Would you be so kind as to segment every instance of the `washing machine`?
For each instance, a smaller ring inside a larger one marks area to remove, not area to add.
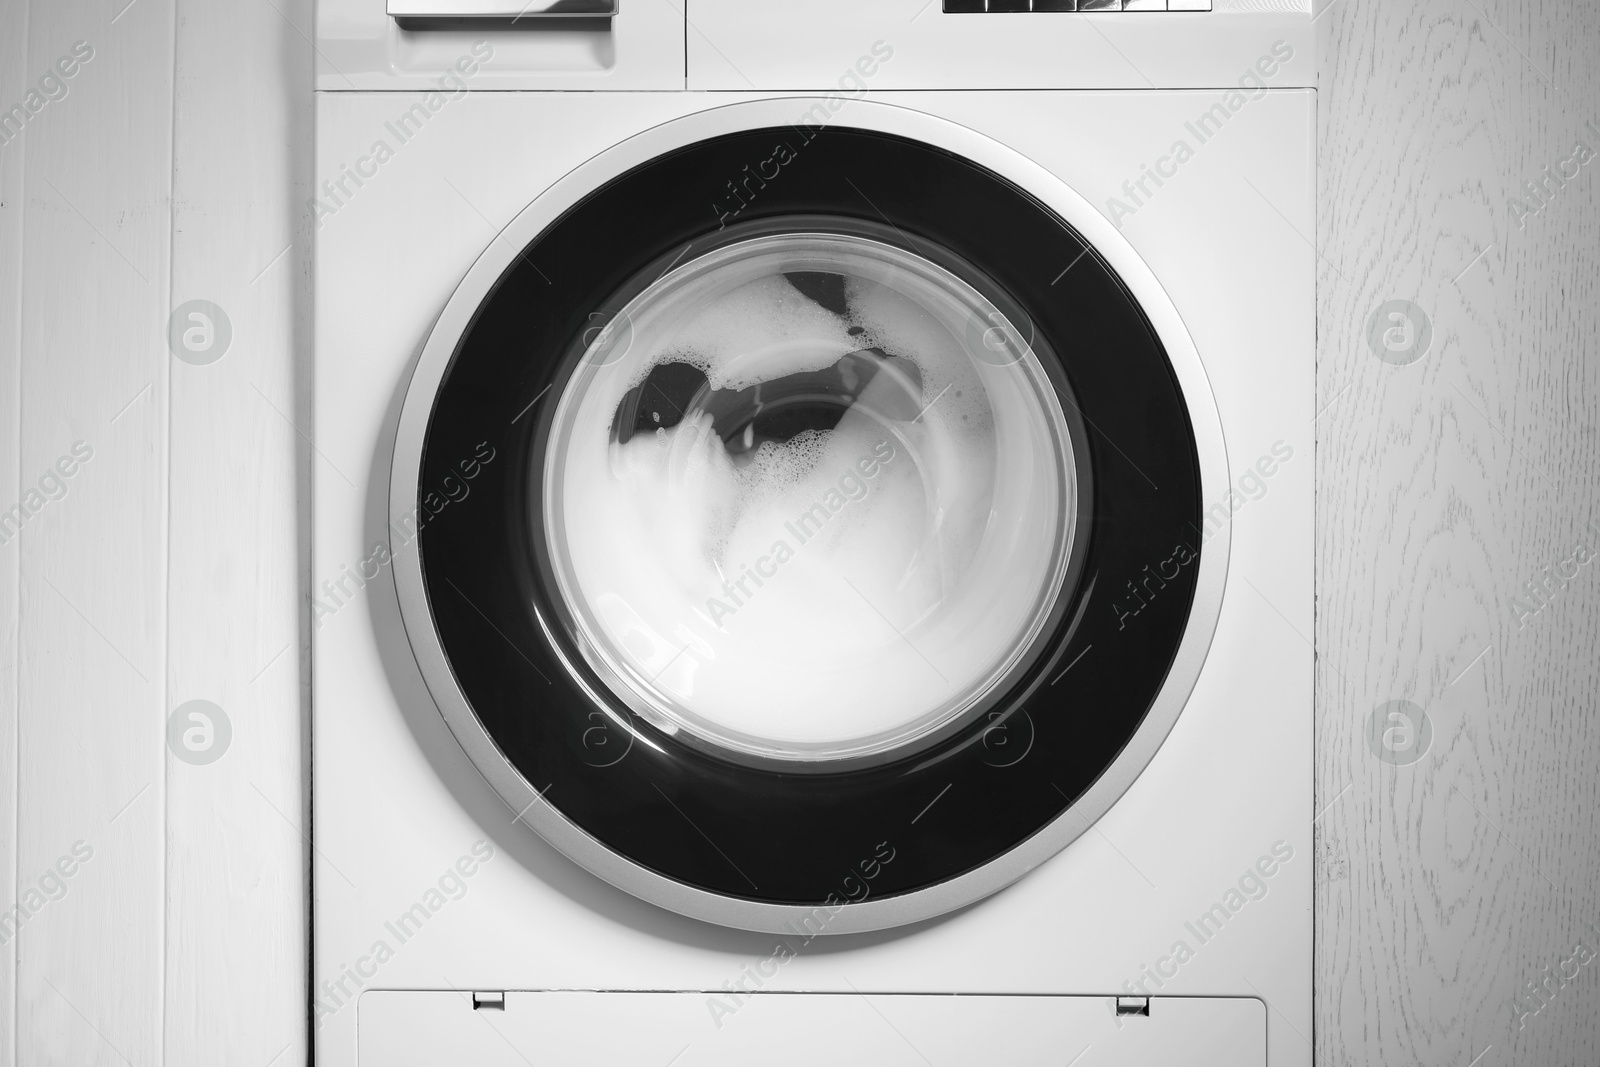
[[[1310,6],[1285,0],[322,0],[317,9],[313,407],[313,1019],[316,1062],[333,1067],[472,1064],[1309,1064],[1311,1024],[1314,306],[1314,59]]]

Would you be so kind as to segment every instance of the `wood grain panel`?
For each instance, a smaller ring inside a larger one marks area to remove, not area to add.
[[[17,1064],[142,1065],[161,1062],[165,653],[166,401],[165,311],[168,271],[173,10],[170,0],[141,0],[133,6],[35,1],[29,8],[24,76],[36,86],[80,40],[93,52],[25,125],[24,272],[21,281],[20,482],[37,487],[77,441],[93,455],[72,468],[64,497],[43,503],[19,537],[20,582],[17,884],[23,899],[41,901],[17,938],[16,1057]]]
[[[204,299],[222,310],[201,312],[232,333],[225,351],[214,332],[203,365],[174,360],[171,375],[169,634],[170,707],[198,699],[218,705],[232,727],[225,751],[214,733],[207,764],[168,754],[165,1065],[300,1064],[306,1061],[306,900],[302,681],[308,657],[301,631],[297,457],[306,451],[306,393],[293,358],[309,312],[309,230],[306,217],[311,130],[310,1],[241,4],[178,0],[173,148],[172,307]]]
[[[1341,0],[1320,13],[1319,228],[1327,260],[1319,307],[1318,564],[1318,781],[1319,807],[1316,1003],[1319,1063],[1595,1063],[1600,1056],[1600,982],[1592,964],[1541,1003],[1524,987],[1570,957],[1578,940],[1600,950],[1600,825],[1595,804],[1600,736],[1593,695],[1599,686],[1600,566],[1588,565],[1532,619],[1514,600],[1581,541],[1600,550],[1600,438],[1597,271],[1600,266],[1600,162],[1584,166],[1531,218],[1511,206],[1522,185],[1569,156],[1577,139],[1599,149],[1600,14],[1592,4],[1546,0]],[[1425,357],[1404,367],[1378,360],[1366,338],[1369,315],[1387,299],[1413,300],[1432,319],[1433,341]],[[1377,704],[1400,697],[1424,708],[1434,730],[1430,749],[1409,767],[1379,760],[1367,739],[1366,721]]]

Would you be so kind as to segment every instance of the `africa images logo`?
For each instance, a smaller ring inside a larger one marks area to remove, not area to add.
[[[1421,307],[1409,300],[1396,299],[1387,301],[1377,307],[1369,316],[1366,327],[1367,342],[1371,351],[1383,362],[1399,367],[1407,366],[1423,358],[1430,349],[1432,337],[1431,320]]]
[[[0,510],[0,545],[6,545],[19,535],[24,525],[51,503],[66,498],[70,488],[69,482],[94,455],[94,448],[80,440],[73,443],[69,453],[61,456],[37,479],[37,487],[26,488],[17,503],[8,509]]]
[[[898,454],[886,438],[875,445],[870,456],[859,459],[853,468],[842,474],[835,485],[828,488],[821,499],[783,526],[801,547],[820,534],[828,522],[850,505],[864,500],[870,492],[870,483]],[[723,582],[722,590],[726,598],[713,596],[706,599],[706,615],[711,623],[721,629],[722,619],[734,615],[750,601],[764,584],[778,575],[779,568],[795,557],[797,551],[786,539],[778,538],[765,555],[758,557],[753,564],[742,563],[737,573]]]
[[[1558,157],[1554,166],[1545,164],[1537,178],[1524,181],[1517,195],[1508,198],[1508,205],[1520,231],[1526,231],[1528,218],[1541,215],[1580,176],[1581,170],[1596,158],[1597,153],[1586,141],[1579,137],[1574,139],[1573,146],[1565,157]],[[1600,134],[1600,128],[1590,119],[1586,124],[1593,133]]]
[[[471,492],[470,482],[497,456],[496,450],[486,440],[476,446],[473,456],[458,461],[459,478],[455,473],[442,477],[439,491],[429,491],[420,495],[417,505],[398,520],[391,520],[386,532],[394,536],[388,541],[375,541],[370,552],[354,566],[343,564],[337,577],[324,580],[319,587],[323,596],[312,595],[313,621],[318,628],[349,603],[393,561],[393,552],[410,544],[427,524],[453,502],[464,501]]]
[[[61,55],[47,71],[38,79],[37,88],[29,87],[21,102],[0,113],[0,146],[8,145],[22,134],[27,124],[34,120],[50,103],[65,99],[70,91],[69,81],[79,73],[81,69],[95,57],[95,50],[89,42],[80,40],[71,47],[70,54]]]
[[[1203,527],[1199,541],[1202,546],[1232,521],[1233,517],[1251,503],[1263,499],[1270,490],[1269,480],[1294,457],[1294,448],[1285,441],[1279,440],[1231,485],[1226,496],[1212,505],[1203,515]],[[1111,606],[1117,617],[1119,630],[1126,629],[1128,620],[1140,614],[1182,570],[1199,558],[1199,550],[1187,542],[1175,545],[1171,556],[1152,565],[1146,563],[1138,578],[1126,580],[1127,598],[1112,601]]]
[[[94,855],[93,847],[79,839],[30,885],[24,885],[19,881],[17,903],[7,911],[0,911],[0,945],[9,944],[20,932],[24,925],[51,904],[64,898],[69,892],[70,880]]]
[[[865,94],[868,87],[865,79],[873,77],[894,55],[894,48],[879,39],[837,81],[838,88],[813,105],[793,126],[799,148],[787,141],[777,142],[768,157],[752,166],[746,163],[738,177],[726,181],[727,197],[713,202],[712,209],[721,229],[753,203],[768,184],[779,177],[783,169],[798,157],[799,149],[811,142],[848,100]]]
[[[386,935],[376,938],[367,952],[350,964],[340,963],[336,969],[330,965],[325,970],[326,976],[313,992],[313,1026],[319,1030],[324,1022],[352,1002],[376,979],[382,967],[395,957],[398,950],[421,933],[425,925],[452,902],[462,900],[470,890],[470,880],[496,856],[494,847],[484,839],[471,844],[470,854],[464,854],[444,870],[418,898],[392,920],[382,923]]]
[[[897,856],[896,850],[887,840],[877,843],[871,856],[858,861],[857,868],[843,878],[839,891],[829,893],[819,907],[812,908],[799,921],[789,920],[785,925],[792,936],[784,936],[769,955],[753,964],[743,964],[738,978],[724,981],[722,991],[708,993],[705,1003],[716,1029],[721,1029],[726,1018],[735,1014],[791,961],[797,958],[812,941],[822,934],[828,924],[846,904],[863,902],[871,894],[871,884]]]
[[[437,88],[424,93],[420,101],[412,104],[392,120],[384,123],[384,129],[395,140],[392,146],[386,137],[377,137],[369,148],[368,153],[357,158],[352,166],[341,163],[336,176],[322,181],[319,187],[321,196],[310,198],[309,205],[316,227],[321,228],[325,218],[335,215],[350,203],[357,192],[378,175],[380,168],[395,158],[398,148],[416,137],[427,123],[452,101],[463,98],[471,91],[466,79],[473,77],[495,55],[493,46],[482,40],[473,43],[469,54],[464,54],[435,81]]]
[[[1124,218],[1135,214],[1149,202],[1169,180],[1176,178],[1181,167],[1195,157],[1198,149],[1222,131],[1223,127],[1251,101],[1267,96],[1268,83],[1295,55],[1293,47],[1283,40],[1278,40],[1270,47],[1270,54],[1261,55],[1252,67],[1244,71],[1238,79],[1238,88],[1226,92],[1221,100],[1184,125],[1186,136],[1177,138],[1167,153],[1156,158],[1154,165],[1142,164],[1139,176],[1122,182],[1121,191],[1126,199],[1113,196],[1108,199],[1105,213],[1120,229]]]
[[[1185,935],[1176,939],[1166,955],[1158,957],[1152,967],[1141,963],[1138,977],[1125,981],[1123,988],[1128,996],[1151,996],[1178,977],[1180,970],[1197,956],[1198,950],[1217,938],[1228,924],[1251,904],[1265,899],[1269,894],[1271,881],[1295,856],[1294,848],[1282,839],[1271,845],[1270,852],[1257,858],[1209,908],[1194,919],[1183,923]]]

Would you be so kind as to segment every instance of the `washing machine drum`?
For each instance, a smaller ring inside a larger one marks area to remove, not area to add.
[[[505,797],[574,859],[639,895],[711,920],[774,929],[793,911],[844,917],[837,930],[889,926],[960,905],[1020,875],[1017,850],[1052,826],[1059,848],[1075,804],[1114,766],[1144,725],[1189,626],[1202,551],[1199,465],[1189,408],[1157,331],[1106,261],[1062,218],[1012,181],[948,150],[884,132],[834,128],[798,140],[795,129],[757,129],[702,140],[634,167],[585,196],[525,245],[479,303],[435,385],[415,466],[397,471],[398,502],[418,516],[419,593],[407,629],[438,649],[449,677],[429,677],[466,748]]]

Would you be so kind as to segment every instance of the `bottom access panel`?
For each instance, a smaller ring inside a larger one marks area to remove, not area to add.
[[[1266,1067],[1266,1012],[1259,999],[1156,997],[1134,1002],[1116,997],[820,993],[761,993],[745,996],[690,992],[488,991],[379,991],[363,993],[358,1008],[359,1067],[579,1067],[730,1067],[755,1063],[767,1067],[976,1067],[1110,1067]]]

